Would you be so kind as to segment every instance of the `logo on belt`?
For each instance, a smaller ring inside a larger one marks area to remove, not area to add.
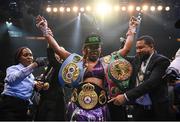
[[[91,109],[96,106],[96,105],[98,102],[98,96],[96,92],[94,91],[95,89],[94,85],[93,85],[89,83],[85,84],[82,86],[82,89],[79,94],[78,99],[79,104],[82,108],[87,109]]]
[[[115,78],[117,80],[123,81],[129,78],[131,74],[132,70],[132,66],[131,65],[128,61],[124,60],[116,60],[110,64],[110,72],[113,78]]]
[[[67,83],[71,83],[71,82],[76,80],[78,77],[80,73],[80,71],[78,67],[75,63],[68,63],[70,64],[66,65],[62,71],[62,76],[63,80]]]
[[[65,85],[68,85],[73,87],[77,87],[79,84],[80,79],[81,81],[81,76],[82,76],[84,69],[83,71],[83,66],[82,57],[79,55],[74,53],[70,55],[69,55],[67,59],[63,62],[58,74],[58,80],[59,78],[58,82],[60,83],[61,87],[65,87]]]

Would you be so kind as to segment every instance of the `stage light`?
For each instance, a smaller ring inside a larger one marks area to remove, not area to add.
[[[10,15],[12,18],[20,18],[24,15],[23,14],[21,10],[21,6],[20,3],[16,0],[7,0],[5,1],[9,1],[9,6],[8,7]],[[7,7],[6,5],[5,8]],[[2,4],[2,3],[1,2],[1,4]]]
[[[51,7],[47,7],[46,10],[47,12],[51,12]]]
[[[12,24],[12,22],[10,22],[6,21],[7,28],[8,26],[9,28]]]
[[[108,6],[108,12],[112,12],[112,6]]]
[[[80,9],[81,12],[84,12],[85,10],[82,6]]]
[[[160,4],[157,8],[158,11],[162,11],[163,8]]]
[[[142,9],[143,11],[147,11],[149,7],[147,5],[143,5]]]
[[[139,12],[142,11],[140,12],[147,11],[151,11],[153,12],[157,10],[160,11],[164,10],[169,12],[170,8],[169,6],[163,7],[162,5],[156,6],[154,6],[154,4],[151,6],[150,6],[147,4],[145,4],[141,6],[137,5],[138,6],[131,5],[133,4],[128,5],[124,4],[121,6],[122,5],[117,5],[111,6],[111,4],[106,2],[100,2],[102,3],[97,3],[97,5],[95,9],[97,14],[103,15],[108,14],[111,12],[113,11],[111,10],[118,11],[126,11],[131,12],[135,10]],[[74,12],[80,12],[82,13],[86,11],[88,12],[92,11],[93,8],[92,7],[88,5],[85,7],[81,7],[81,8],[77,6],[73,6],[72,8],[70,7],[64,7],[62,6],[58,8],[57,7],[53,7],[49,5],[48,5],[46,9],[47,12],[57,12],[59,10],[61,12],[65,12],[63,11],[69,12],[73,11]]]
[[[16,9],[18,5],[17,5],[16,1],[10,1],[9,6],[10,9],[12,10]]]
[[[124,11],[126,11],[126,7],[124,6],[122,6],[121,10]]]
[[[114,5],[114,10],[117,11],[121,10],[120,9],[120,8],[117,4],[115,7]]]
[[[140,11],[141,9],[140,5],[139,7],[138,5],[136,8],[136,11]]]
[[[155,11],[155,6],[151,6],[150,9],[151,11]]]
[[[91,7],[89,6],[87,6],[86,9],[86,11],[91,11]]]
[[[112,11],[112,5],[111,7],[110,3],[104,2],[97,4],[96,9],[97,13],[103,15],[104,15]]]
[[[59,8],[60,12],[64,12],[65,7],[64,9],[64,7],[61,7]]]
[[[73,7],[73,11],[76,12],[78,11],[78,7],[74,6],[76,7]]]
[[[132,12],[134,10],[134,6],[133,5],[129,5],[128,7],[128,11]]]
[[[96,8],[97,12],[101,14],[102,13],[103,14],[107,12],[108,6],[106,3],[102,3],[98,4]]]
[[[53,9],[53,12],[57,12],[58,10],[55,6]]]
[[[166,11],[169,11],[170,9],[169,5],[168,7],[167,5],[165,8]]]
[[[71,10],[68,6],[66,9],[67,12],[70,12]]]

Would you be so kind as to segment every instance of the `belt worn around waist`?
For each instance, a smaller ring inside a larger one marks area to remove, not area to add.
[[[4,99],[8,99],[12,101],[16,101],[23,104],[28,105],[29,103],[29,101],[28,100],[24,100],[20,98],[13,96],[3,94],[2,97]]]
[[[152,105],[145,105],[135,104],[136,107],[146,110],[151,110],[152,109]]]
[[[78,106],[84,109],[88,110],[97,108],[106,104],[107,102],[107,94],[105,90],[95,84],[91,83],[89,83],[85,82],[87,83],[81,83],[78,87],[73,89],[71,100],[73,102]]]

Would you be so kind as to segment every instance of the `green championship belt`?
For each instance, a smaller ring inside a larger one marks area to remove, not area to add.
[[[129,84],[129,80],[132,72],[132,65],[125,59],[121,56],[120,56],[119,52],[116,52],[112,54],[110,60],[110,62],[108,66],[108,77],[116,84],[120,91],[123,91],[128,88]]]

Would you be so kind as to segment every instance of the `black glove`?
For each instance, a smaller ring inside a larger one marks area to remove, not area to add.
[[[35,59],[35,61],[38,65],[38,67],[43,66],[49,65],[48,64],[48,59],[45,57],[39,57]]]

